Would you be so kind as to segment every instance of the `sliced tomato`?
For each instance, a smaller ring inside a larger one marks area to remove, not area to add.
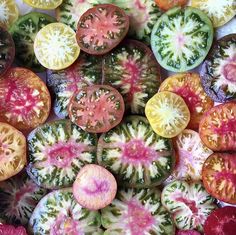
[[[43,0],[23,0],[24,2],[33,7],[36,8],[48,10],[57,8],[62,2],[62,0],[45,0],[47,1]]]
[[[185,6],[187,4],[188,0],[155,0],[155,1],[157,5],[160,9],[165,10],[165,11],[177,6]]]
[[[222,104],[214,107],[207,112],[202,119],[199,126],[199,130],[200,136],[205,145],[214,151],[236,151],[236,102],[227,102],[229,103]]]
[[[50,110],[51,104],[51,100],[49,92],[46,86],[40,78],[35,74],[28,69],[22,68],[16,67],[18,68],[11,68],[5,76],[4,74],[4,79],[0,80],[0,121],[9,123],[19,129],[24,130],[33,128],[45,122],[48,117]]]
[[[6,180],[14,175],[15,175],[23,169],[26,164],[26,140],[23,134],[19,131],[13,127],[8,124],[0,122],[0,181]]]
[[[109,86],[105,85],[94,85],[78,90],[71,99],[69,104],[68,109],[69,116],[72,121],[83,129],[89,132],[98,133],[105,132],[109,130],[119,124],[123,117],[124,111],[124,102],[122,97],[120,93],[115,89]]]
[[[14,226],[10,225],[0,224],[0,234],[3,235],[27,235],[26,231],[24,227],[20,226],[16,228]]]
[[[192,230],[178,230],[176,234],[177,235],[201,235],[198,231]]]
[[[129,18],[122,9],[114,5],[108,4],[100,4],[85,12],[80,18],[77,29],[77,41],[82,50],[90,54],[105,54],[119,44],[126,35],[128,31],[129,27]]]
[[[236,207],[228,206],[227,206],[223,208],[220,208],[212,212],[208,217],[204,225],[204,234],[207,235],[217,235],[215,234],[224,235],[235,235],[236,227]]]
[[[206,160],[203,166],[202,173],[202,177],[204,185],[207,191],[214,197],[227,203],[236,204],[236,153],[214,153]]]

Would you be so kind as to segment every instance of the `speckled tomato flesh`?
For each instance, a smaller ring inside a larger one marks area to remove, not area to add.
[[[177,235],[202,235],[200,233],[195,230],[178,230],[176,234]]]
[[[236,34],[232,34],[224,37],[217,41],[214,46],[203,65],[201,70],[201,74],[202,84],[206,92],[214,101],[219,102],[225,102],[236,98]]]
[[[105,235],[117,234],[144,235],[158,234],[169,235],[175,235],[175,228],[172,219],[170,215],[167,211],[161,204],[160,196],[160,192],[156,189],[127,189],[118,191],[116,199],[108,206],[102,210],[102,223],[103,227],[107,229],[104,234]]]
[[[157,5],[160,9],[165,10],[165,11],[177,6],[185,6],[187,4],[188,0],[155,0],[155,1]]]
[[[166,79],[164,81],[161,85],[159,91],[168,91],[173,92],[179,95],[183,98],[189,109],[190,113],[190,121],[188,125],[188,128],[198,130],[199,124],[202,117],[204,113],[214,106],[214,102],[207,95],[203,89],[201,84],[200,77],[197,73],[182,73],[174,75],[173,75]]]
[[[232,204],[236,204],[236,153],[214,153],[206,160],[203,166],[202,176],[204,185],[206,189],[211,195],[220,200]]]
[[[122,186],[141,187],[147,187],[161,184],[171,173],[175,163],[174,153],[171,140],[162,137],[156,134],[152,129],[146,118],[139,116],[129,116],[120,124],[115,128],[100,136],[98,143],[98,148],[97,152],[98,162],[117,176],[119,182]]]
[[[23,226],[15,227],[11,225],[1,224],[0,225],[0,234],[3,235],[27,235],[25,228]]]
[[[205,145],[214,151],[236,151],[236,102],[229,102],[227,103],[218,105],[209,110],[204,116],[200,122],[199,131],[200,136]]]
[[[106,56],[105,56],[103,64],[104,80],[103,82],[111,85],[117,89],[123,95],[126,107],[133,114],[144,114],[144,110],[146,102],[157,92],[160,84],[160,68],[153,54],[149,48],[144,44],[138,41],[134,40],[125,40],[122,44]]]
[[[235,207],[227,206],[226,207],[217,209],[210,214],[207,219],[204,226],[204,234],[207,235],[219,234],[222,235],[235,235],[236,227],[236,209]]]
[[[128,31],[129,27],[129,18],[122,9],[114,5],[108,4],[99,4],[85,12],[80,18],[78,23],[77,30],[77,41],[82,50],[90,54],[105,54],[119,44],[126,35]]]

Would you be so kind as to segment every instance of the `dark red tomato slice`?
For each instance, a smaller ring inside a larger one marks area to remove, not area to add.
[[[178,230],[176,233],[176,235],[202,235],[200,233],[194,230]]]
[[[236,207],[229,206],[225,206],[227,207],[220,208],[213,211],[208,217],[204,225],[204,234],[207,235],[235,235],[236,233]]]
[[[115,89],[109,86],[105,85],[94,85],[81,89],[75,93],[71,99],[68,107],[68,111],[71,121],[78,125],[83,129],[89,132],[98,133],[106,132],[112,128],[119,124],[123,117],[124,113],[124,103],[123,98],[119,92]]]
[[[215,153],[208,157],[203,166],[202,171],[202,179],[205,187],[209,194],[218,199],[227,203],[236,204],[236,153]]]
[[[2,80],[0,80],[0,121],[5,122],[10,124],[18,129],[25,130],[33,128],[45,122],[48,117],[50,110],[51,104],[51,100],[49,92],[46,86],[42,80],[34,73],[27,69],[17,67],[19,68],[12,68],[4,75]]]
[[[4,73],[8,70],[12,63],[14,59],[15,53],[15,45],[10,33],[2,27],[0,27],[0,77],[4,75]]]
[[[177,6],[183,6],[187,4],[188,0],[155,0],[155,1],[157,5],[160,9],[165,10],[165,11]]]
[[[236,102],[227,102],[229,103],[222,104],[214,107],[207,112],[202,119],[199,126],[199,130],[200,136],[202,140],[206,146],[214,151],[236,151]]]
[[[119,44],[126,35],[128,31],[129,27],[129,18],[122,9],[114,5],[108,4],[100,4],[86,11],[80,18],[78,24],[76,38],[77,36],[77,41],[81,49],[82,50],[90,54],[105,54]]]
[[[26,231],[24,227],[20,226],[16,228],[14,226],[10,225],[0,224],[0,235],[27,235]]]

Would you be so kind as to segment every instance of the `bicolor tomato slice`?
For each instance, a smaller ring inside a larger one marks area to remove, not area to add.
[[[232,34],[224,37],[217,41],[214,46],[203,65],[201,71],[202,85],[206,92],[214,101],[219,102],[225,102],[236,98],[236,34]]]
[[[109,86],[105,85],[94,85],[83,88],[76,92],[74,94],[70,101],[68,108],[69,116],[72,121],[83,129],[89,132],[99,133],[107,131],[119,124],[123,117],[124,111],[124,103],[123,98],[119,92],[115,89]]]
[[[48,117],[50,110],[51,104],[51,100],[49,92],[46,86],[40,78],[34,73],[24,68],[11,68],[8,72],[0,82],[0,121],[6,122],[22,130],[34,128],[40,124],[44,123]]]
[[[13,40],[10,34],[7,30],[0,26],[0,79],[6,72],[10,67],[13,62],[15,54],[15,45]]]
[[[202,119],[200,123],[199,129],[199,133],[202,140],[205,145],[214,151],[235,151],[236,149],[236,102],[229,102],[224,104],[218,105],[214,107],[207,112]]]
[[[175,227],[171,216],[163,206],[162,206],[160,198],[160,191],[156,189],[128,189],[124,190],[118,190],[116,198],[111,204],[105,208],[101,210],[101,214],[102,223],[103,227],[107,229],[103,235],[116,235],[120,234],[139,235],[153,234],[171,235],[175,235]]]
[[[134,40],[125,40],[122,44],[104,57],[103,68],[104,80],[103,82],[111,85],[117,89],[123,95],[126,107],[126,109],[130,110],[132,114],[144,114],[144,110],[146,102],[155,94],[157,93],[160,83],[160,68],[153,54],[149,48],[144,44],[138,41]]]
[[[175,181],[165,186],[161,194],[162,199],[162,203],[165,208],[172,214],[175,224],[178,229],[185,230],[194,229],[202,232],[205,221],[211,212],[216,209],[216,205],[214,203],[214,198],[209,195],[203,187],[202,183],[198,182],[188,183],[185,181]]]
[[[236,153],[214,153],[206,160],[203,166],[202,176],[204,185],[207,191],[213,196],[218,199],[227,203],[236,204]]]
[[[47,1],[43,0],[23,0],[24,2],[33,7],[36,8],[48,10],[54,9],[58,7],[62,2],[64,0],[45,0]]]
[[[175,72],[183,72],[187,71],[196,67],[204,60],[208,53],[211,47],[213,40],[213,29],[212,24],[210,20],[205,13],[195,8],[190,7],[180,8],[182,7],[177,7],[171,9],[160,17],[153,28],[151,38],[151,44],[153,52],[157,60],[161,66],[167,70]]]
[[[27,235],[26,229],[22,226],[15,227],[11,225],[1,224],[0,225],[0,234],[3,235]]]
[[[128,31],[129,27],[129,18],[122,9],[114,5],[108,4],[99,4],[85,12],[80,18],[78,23],[77,32],[76,37],[77,35],[77,41],[82,50],[90,54],[105,54],[119,44],[126,35]]]
[[[185,6],[187,4],[188,0],[155,0],[156,3],[159,8],[166,11],[167,10],[168,10],[174,7],[181,6]]]
[[[189,109],[190,113],[190,121],[188,125],[189,128],[192,129],[198,130],[199,124],[202,117],[204,113],[214,106],[214,102],[207,95],[203,89],[201,85],[200,77],[198,74],[194,73],[183,73],[179,74],[173,75],[166,79],[162,83],[159,89],[159,91],[168,91],[173,92],[182,97],[187,105]]]
[[[6,180],[7,179],[15,175],[21,171],[24,167],[26,163],[26,140],[23,134],[19,131],[13,127],[5,123],[0,122],[0,181]]]
[[[212,212],[208,217],[204,225],[204,234],[207,235],[219,234],[220,235],[235,235],[236,227],[236,209],[235,207],[227,206],[223,208],[220,208]]]

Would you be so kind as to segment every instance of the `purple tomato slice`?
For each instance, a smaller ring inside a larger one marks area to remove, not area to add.
[[[24,227],[23,226],[15,227],[11,225],[1,224],[0,225],[0,234],[3,235],[27,235],[27,233]]]
[[[178,230],[176,234],[177,235],[201,235],[198,231],[194,230]]]

